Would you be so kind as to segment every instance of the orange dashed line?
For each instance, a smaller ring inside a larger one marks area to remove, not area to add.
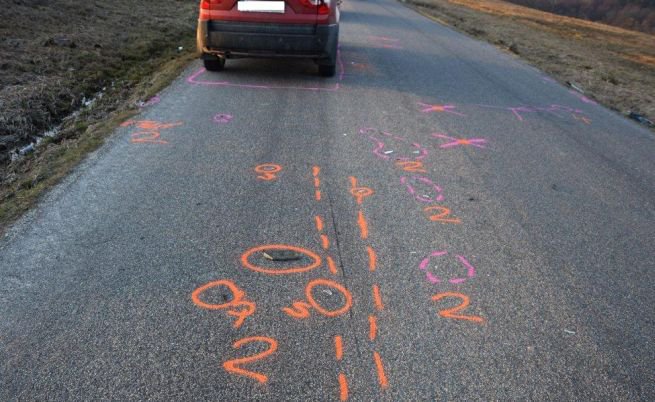
[[[369,338],[372,342],[376,339],[377,335],[377,320],[376,316],[369,316]]]
[[[345,374],[341,373],[339,375],[340,395],[340,400],[343,401],[347,401],[348,399],[348,391],[349,393],[347,380]]]
[[[315,217],[316,227],[319,232],[322,232],[324,228],[324,223],[321,217],[319,216],[317,216]]]
[[[384,308],[378,285],[373,285],[373,296],[375,303],[376,309],[381,312]]]
[[[375,362],[380,386],[384,389],[387,389],[389,385],[388,384],[388,380],[385,373],[383,363],[381,358],[378,352],[374,352],[374,358]]]
[[[364,216],[363,211],[360,210],[358,213],[358,224],[360,228],[361,236],[361,238],[365,240],[366,239],[368,238],[368,224]]]
[[[337,275],[338,273],[338,271],[335,263],[333,259],[329,256],[326,257],[326,258],[328,266],[329,269],[332,274]]]
[[[321,235],[321,241],[323,249],[328,250],[330,245],[329,239],[327,235]]]
[[[374,194],[373,190],[367,187],[359,187],[357,179],[354,177],[350,177],[352,187],[350,191],[355,198],[358,205],[362,205],[365,198],[370,196]]]
[[[368,246],[367,245],[367,250],[369,258],[369,269],[372,273],[376,270],[377,266],[377,257],[376,253],[372,247]]]
[[[341,362],[343,355],[343,343],[342,338],[340,335],[336,335],[334,339],[335,345],[336,359]]]
[[[312,173],[314,177],[315,194],[315,198],[317,201],[321,201],[320,181],[319,175],[321,170],[319,166],[314,166],[312,170]]]

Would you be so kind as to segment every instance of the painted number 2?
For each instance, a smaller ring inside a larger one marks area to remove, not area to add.
[[[237,349],[248,343],[259,342],[267,343],[270,347],[262,352],[246,357],[229,360],[224,363],[223,366],[226,371],[232,374],[245,376],[254,379],[260,383],[265,383],[268,381],[268,377],[263,374],[241,368],[240,365],[251,363],[265,358],[276,352],[278,345],[277,341],[275,339],[261,336],[254,336],[241,339],[234,343],[233,347]]]
[[[451,292],[446,292],[442,293],[439,293],[432,296],[432,300],[436,302],[445,298],[458,298],[462,301],[458,306],[440,310],[438,314],[442,317],[447,318],[471,321],[479,324],[483,324],[485,320],[481,317],[473,315],[466,315],[459,313],[468,307],[470,303],[469,297],[461,293]]]
[[[447,223],[456,224],[461,224],[461,219],[451,216],[451,210],[448,208],[440,206],[432,206],[424,209],[424,212],[428,215],[428,219],[433,222]]]

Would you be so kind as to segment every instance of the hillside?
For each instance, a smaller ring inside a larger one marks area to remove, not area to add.
[[[0,0],[0,115],[0,169],[10,158],[9,151],[34,141],[35,136],[53,128],[95,94],[112,87],[128,90],[170,54],[175,54],[179,46],[193,44],[196,0],[162,0],[155,3],[129,0],[95,1],[65,0]]]
[[[634,112],[645,116],[652,121],[655,117],[655,95],[651,89],[655,87],[655,36],[639,32],[574,18],[561,16],[498,0],[405,0],[421,12],[470,35],[493,44],[512,53],[557,79],[562,85],[570,82],[583,91],[584,95],[623,114]]]
[[[651,0],[509,0],[510,2],[561,15],[596,21],[616,26],[648,33],[655,33],[655,1]]]

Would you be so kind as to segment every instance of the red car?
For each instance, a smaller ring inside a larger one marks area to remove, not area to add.
[[[321,76],[334,76],[336,69],[339,26],[339,11],[336,0],[201,0],[197,34],[198,49],[202,56],[206,69],[210,71],[219,71],[223,69],[227,58],[248,57],[298,57],[315,59]]]

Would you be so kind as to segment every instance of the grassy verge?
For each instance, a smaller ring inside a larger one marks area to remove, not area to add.
[[[155,3],[118,0],[106,3],[71,0],[56,0],[33,6],[34,2],[12,2],[8,18],[13,28],[10,33],[0,31],[7,39],[0,44],[0,150],[5,158],[0,158],[0,233],[32,206],[44,192],[62,179],[90,152],[98,148],[120,123],[139,111],[138,103],[152,97],[169,84],[195,56],[195,35],[196,1],[164,0]],[[40,134],[56,125],[61,126],[57,137],[44,139],[34,152],[11,163],[8,156],[10,149],[32,142]],[[34,34],[32,22],[37,14],[41,19],[39,33]],[[84,101],[102,92],[90,106],[85,106]],[[44,52],[52,57],[44,58]]]
[[[584,91],[584,95],[625,115],[630,111],[646,116],[652,122],[655,118],[655,35],[651,35],[578,19],[548,13],[498,0],[401,0],[425,15],[477,38],[484,40],[520,57],[563,83],[570,82]]]

